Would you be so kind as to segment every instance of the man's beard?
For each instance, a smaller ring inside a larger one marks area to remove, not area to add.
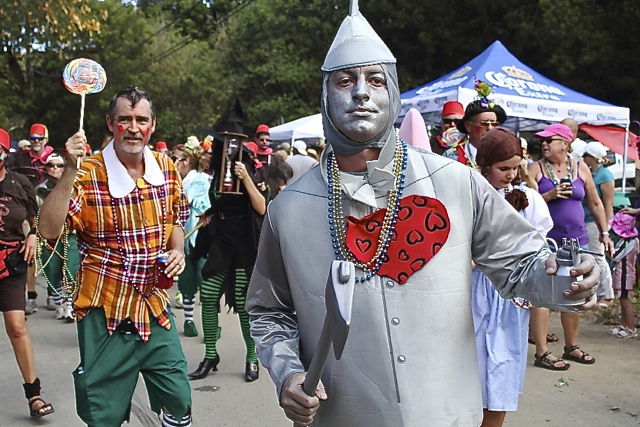
[[[127,144],[123,144],[121,147],[123,151],[129,154],[138,154],[144,150],[144,145],[140,146],[132,146]]]

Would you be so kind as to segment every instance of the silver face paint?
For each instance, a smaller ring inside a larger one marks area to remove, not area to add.
[[[329,78],[327,89],[328,112],[331,120],[339,131],[348,138],[357,142],[367,142],[379,135],[385,128],[389,120],[390,108],[390,99],[385,74],[380,65],[362,66],[332,72]]]

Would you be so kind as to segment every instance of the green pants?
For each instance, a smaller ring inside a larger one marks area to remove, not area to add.
[[[181,347],[172,313],[168,313],[171,320],[171,329],[167,330],[160,326],[155,319],[151,319],[151,336],[145,344],[138,334],[123,334],[117,330],[110,336],[106,327],[104,309],[94,309],[77,324],[80,355],[80,364],[73,373],[75,388],[77,412],[80,418],[90,427],[120,427],[124,421],[128,421],[131,405],[131,401],[140,373],[143,376],[152,410],[159,414],[164,409],[179,420],[191,407],[191,391],[187,376],[187,363]]]

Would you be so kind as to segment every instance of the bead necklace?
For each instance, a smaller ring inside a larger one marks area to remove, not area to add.
[[[475,169],[479,169],[479,167],[477,163],[476,163],[469,147],[470,143],[468,139],[464,145],[465,156],[467,159],[467,165],[472,168]]]
[[[560,184],[560,182],[555,175],[552,164],[545,158],[543,162],[548,175],[551,180],[556,186]],[[567,160],[566,165],[568,173],[568,177],[573,181],[573,161],[570,156],[567,156]]]
[[[36,268],[35,275],[42,274],[49,289],[58,296],[65,299],[72,299],[78,291],[78,285],[68,267],[68,248],[70,245],[68,239],[69,234],[66,222],[63,225],[63,229],[53,246],[49,245],[46,239],[42,238],[39,232],[39,222],[40,212],[35,218],[36,230],[36,247],[35,260]],[[64,293],[59,292],[57,288],[51,283],[44,269],[52,259],[56,254],[62,261],[62,289]],[[42,263],[43,248],[45,247],[51,252],[45,264]],[[62,243],[62,255],[57,251],[58,243]]]
[[[145,293],[135,282],[130,274],[132,265],[131,257],[127,256],[121,238],[119,225],[117,217],[116,201],[115,197],[111,197],[111,203],[116,237],[121,259],[124,266],[125,276],[129,283],[131,283],[136,291],[141,295],[146,298],[153,296],[157,291],[158,279],[158,268],[154,267],[154,280],[153,287],[150,293]],[[160,193],[162,220],[162,232],[161,245],[164,245],[166,229],[165,225],[166,217],[166,192],[163,184],[160,188]],[[139,188],[137,185],[134,191],[138,197],[138,201],[142,203],[142,196]],[[158,254],[160,255],[163,253],[162,246]]]
[[[329,228],[335,255],[338,260],[342,259],[352,262],[357,268],[362,269],[366,274],[362,277],[356,277],[356,283],[367,281],[378,271],[381,266],[395,228],[401,199],[405,181],[405,171],[407,163],[407,149],[403,141],[397,138],[393,169],[394,179],[394,188],[389,191],[386,211],[374,255],[368,262],[359,262],[345,244],[346,230],[341,197],[340,173],[334,153],[330,153],[327,161],[328,169],[328,212]]]

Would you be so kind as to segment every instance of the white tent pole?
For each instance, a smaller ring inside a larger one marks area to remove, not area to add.
[[[623,195],[624,195],[626,187],[626,172],[628,152],[628,139],[629,127],[629,123],[628,120],[625,126],[624,145],[623,155],[622,176],[622,191]]]

